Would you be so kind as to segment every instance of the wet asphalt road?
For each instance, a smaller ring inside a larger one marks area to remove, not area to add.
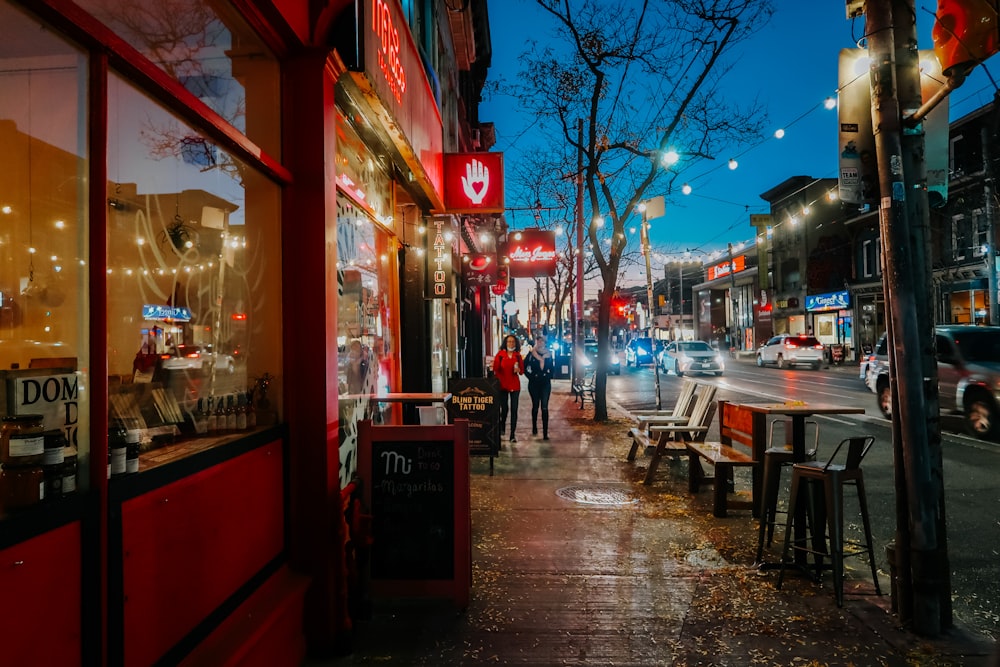
[[[964,623],[995,639],[1000,635],[1000,443],[979,441],[962,433],[960,419],[942,417],[946,514],[954,612]],[[729,360],[723,377],[695,376],[697,380],[718,385],[718,399],[734,401],[801,401],[832,403],[865,408],[865,415],[816,416],[820,431],[819,459],[829,455],[841,439],[859,433],[875,435],[877,443],[864,462],[866,489],[872,517],[879,567],[888,572],[883,546],[892,542],[896,523],[890,423],[878,412],[875,397],[860,379],[856,363],[814,371],[805,369],[781,370],[771,367],[759,368],[750,360]],[[621,376],[609,376],[607,398],[628,411],[655,408],[655,380],[652,366],[622,369]],[[660,373],[661,404],[666,410],[673,406],[681,381],[674,373]],[[847,516],[858,516],[849,492],[845,509]]]

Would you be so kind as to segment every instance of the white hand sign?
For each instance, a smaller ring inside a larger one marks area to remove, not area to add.
[[[473,204],[477,205],[481,204],[487,193],[489,184],[489,169],[476,159],[472,159],[466,166],[466,175],[462,177],[462,184],[464,192]]]

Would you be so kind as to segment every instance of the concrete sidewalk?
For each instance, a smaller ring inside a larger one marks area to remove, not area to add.
[[[903,630],[890,612],[889,578],[881,576],[882,597],[875,594],[865,560],[848,558],[845,607],[837,609],[828,573],[821,584],[794,572],[786,573],[783,589],[776,590],[777,571],[762,572],[753,567],[758,523],[746,512],[735,511],[725,520],[712,517],[710,490],[691,496],[686,489],[685,462],[663,466],[657,484],[644,488],[645,457],[629,464],[625,459],[629,445],[627,416],[613,409],[609,424],[593,424],[591,405],[580,412],[568,392],[568,381],[556,381],[551,402],[550,442],[530,435],[530,399],[522,391],[517,444],[504,443],[491,478],[487,458],[472,459],[472,538],[473,584],[469,609],[457,611],[444,602],[374,600],[371,617],[358,623],[353,654],[331,661],[310,661],[307,665],[468,665],[491,664],[546,665],[993,665],[993,643],[954,628],[940,639],[926,640]],[[774,562],[780,555],[780,539],[766,556]]]

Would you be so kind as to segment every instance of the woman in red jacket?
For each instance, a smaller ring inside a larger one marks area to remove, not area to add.
[[[524,372],[524,363],[519,351],[520,346],[517,337],[509,333],[504,339],[503,349],[495,356],[493,368],[494,375],[498,378],[502,393],[500,399],[500,434],[503,435],[508,412],[508,400],[510,417],[510,442],[516,442],[515,432],[517,420],[518,402],[521,385],[519,376]]]

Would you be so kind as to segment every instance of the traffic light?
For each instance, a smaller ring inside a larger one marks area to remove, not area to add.
[[[935,51],[945,76],[968,74],[974,67],[984,61],[1000,49],[1000,33],[998,33],[998,0],[938,0],[936,18],[932,31],[932,37]]]

